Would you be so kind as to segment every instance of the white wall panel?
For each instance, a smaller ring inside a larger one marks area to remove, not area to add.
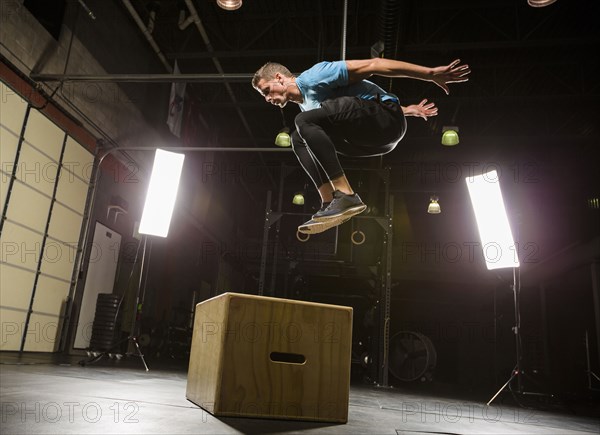
[[[58,172],[58,165],[57,161],[50,158],[38,148],[37,148],[25,142],[23,142],[17,165],[16,177],[24,183],[31,186],[47,195],[52,196]]]
[[[63,168],[61,172],[56,193],[56,199],[62,203],[77,211],[82,214],[84,213],[85,203],[88,191],[88,185],[77,177],[71,172]]]
[[[76,267],[75,260],[82,227],[84,210],[94,161],[94,156],[38,110],[31,109],[26,121],[27,102],[2,83],[0,89],[0,212],[6,204],[6,216],[0,237],[0,306],[2,333],[0,350],[21,350],[22,334],[26,334],[24,350],[50,352],[58,350],[63,311],[71,289],[71,280]],[[6,201],[14,167],[16,176],[10,194],[10,201]],[[24,138],[19,147],[19,136],[23,130]],[[27,311],[31,305],[32,311],[28,319]],[[37,282],[35,278],[38,268],[40,273]]]
[[[37,110],[31,109],[24,135],[25,140],[46,154],[55,161],[59,161],[60,155],[65,134],[62,130]]]
[[[58,350],[59,340],[60,340],[59,336],[62,325],[61,319],[57,316],[50,316],[42,314],[33,313],[30,318],[27,330],[24,351],[45,352],[53,352]]]
[[[41,275],[38,282],[36,289],[33,307],[33,311],[47,314],[60,315],[65,301],[69,293],[70,283],[51,278],[47,276]]]
[[[0,317],[2,320],[0,323],[0,350],[6,351],[15,350],[19,350],[20,348],[26,317],[26,313],[23,311],[17,311],[6,308],[0,307]]]
[[[24,119],[25,114],[27,107],[27,103],[21,96],[14,92],[11,88],[0,82],[0,123],[7,128],[13,131],[18,135],[20,134]]]
[[[13,133],[8,131],[4,126],[0,125],[0,211],[4,208],[10,182],[10,178],[15,164],[16,153],[19,139],[18,136]]]
[[[31,231],[6,220],[2,233],[0,241],[2,249],[2,261],[33,271],[37,270],[38,263],[41,253],[41,246],[43,239],[42,235]]]
[[[79,238],[80,231],[83,218],[82,216],[65,207],[60,204],[55,203],[54,205],[49,227],[48,234],[54,238],[62,241],[70,245],[77,245]]]
[[[51,200],[47,197],[25,185],[19,182],[14,182],[10,202],[7,212],[7,218],[40,232],[45,231]]]
[[[14,165],[19,138],[23,123],[27,107],[27,103],[9,87],[0,81],[0,211],[4,207],[10,179],[3,172],[10,175]]]
[[[2,291],[0,295],[0,305],[6,307],[17,308],[23,310],[28,310],[29,308],[35,277],[35,273],[25,270],[17,268],[8,264],[0,264],[0,283],[2,287]]]
[[[80,144],[70,137],[67,138],[63,159],[63,167],[71,171],[78,177],[88,183],[89,183],[93,168],[94,158],[93,154],[86,150],[83,145]]]
[[[71,280],[77,251],[77,240],[74,240],[68,244],[51,239],[47,239],[44,247],[44,251],[42,259],[41,272],[53,276],[69,281]],[[73,228],[74,233],[77,228]]]
[[[13,132],[8,130],[4,125],[0,125],[0,163],[1,161],[0,169],[10,174],[14,165],[19,139],[18,133]]]

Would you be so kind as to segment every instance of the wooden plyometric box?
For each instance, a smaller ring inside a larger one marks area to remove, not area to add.
[[[337,422],[347,423],[351,360],[352,308],[339,306],[233,293],[226,293],[198,304],[196,308],[186,394],[188,400],[217,416],[237,416]]]

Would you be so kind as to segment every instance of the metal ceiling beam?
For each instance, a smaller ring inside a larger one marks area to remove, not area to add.
[[[402,51],[407,52],[441,52],[450,50],[455,51],[488,50],[493,49],[517,49],[536,48],[555,49],[558,47],[567,47],[571,49],[576,47],[600,45],[600,39],[596,38],[583,39],[569,38],[558,38],[556,39],[520,40],[502,41],[489,41],[467,42],[435,43],[425,42],[418,44],[407,44],[402,46]]]
[[[215,51],[212,53],[195,51],[180,53],[172,52],[166,54],[167,58],[180,60],[189,59],[205,59],[214,56],[221,58],[262,58],[266,57],[274,59],[280,57],[315,56],[316,51],[314,47],[309,48],[298,48],[282,49],[264,50],[260,49],[254,50]],[[370,50],[370,46],[356,46],[347,48],[347,53],[359,54],[363,57],[369,54]],[[333,47],[325,48],[325,54],[339,54],[339,48]]]
[[[536,48],[554,50],[558,47],[580,47],[600,45],[600,39],[596,38],[584,39],[564,38],[556,39],[497,41],[462,42],[406,44],[402,46],[402,51],[406,53],[458,51],[468,51],[498,49],[519,49]],[[168,59],[186,60],[205,59],[215,56],[222,58],[260,58],[268,57],[274,59],[280,57],[315,56],[315,48],[293,48],[292,49],[254,50],[214,51],[213,53],[194,51],[178,53],[172,52],[165,54]],[[348,47],[347,52],[352,57],[358,56],[362,58],[369,55],[371,47],[362,46]],[[324,49],[326,54],[338,54],[339,50],[337,47],[329,47]]]
[[[269,148],[253,147],[174,147],[166,146],[168,147],[145,146],[132,146],[130,147],[120,147],[110,148],[109,150],[105,151],[106,155],[116,152],[131,151],[155,151],[159,149],[168,151],[191,152],[249,152],[253,153],[262,152],[291,152],[293,148],[285,147],[273,147]],[[106,156],[102,155],[101,161]]]
[[[141,83],[168,83],[181,82],[192,83],[197,82],[212,83],[235,82],[249,82],[252,78],[254,73],[232,74],[117,74],[95,75],[65,74],[31,74],[30,78],[35,81],[40,82],[118,82]]]

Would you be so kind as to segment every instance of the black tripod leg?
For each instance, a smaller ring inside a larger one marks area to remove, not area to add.
[[[501,387],[491,399],[487,402],[487,406],[491,406],[490,405],[495,399],[510,383],[519,373],[517,368],[516,370],[513,370],[513,373],[506,383]]]
[[[136,337],[131,337],[131,338],[135,345],[138,353],[138,355],[141,359],[144,365],[147,372],[149,371],[149,369],[145,361],[144,355],[142,353],[138,343]]]

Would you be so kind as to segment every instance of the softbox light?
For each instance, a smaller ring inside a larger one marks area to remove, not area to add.
[[[481,175],[465,178],[474,211],[481,241],[484,256],[488,270],[504,268],[512,268],[519,267],[518,255],[506,211],[500,187],[498,173],[494,170]]]
[[[156,152],[149,186],[142,216],[139,228],[139,233],[153,235],[163,237],[167,236],[174,207],[178,189],[184,158],[183,154],[175,153],[157,149]]]

